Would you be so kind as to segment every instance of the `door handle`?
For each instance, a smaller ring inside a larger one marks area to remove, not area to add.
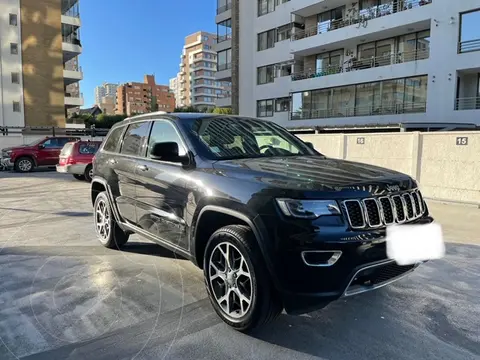
[[[149,168],[145,165],[138,165],[137,168],[138,170],[143,171],[147,171],[148,169]]]
[[[118,162],[114,159],[109,159],[108,162],[109,164],[113,165],[117,163]]]

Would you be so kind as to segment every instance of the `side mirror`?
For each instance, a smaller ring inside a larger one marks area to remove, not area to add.
[[[312,149],[315,150],[314,145],[310,142],[305,142],[306,145]]]
[[[179,150],[177,142],[162,142],[160,143],[155,143],[151,149],[150,153],[150,157],[155,160],[158,160],[170,162],[180,163],[184,164],[184,163],[188,162],[188,156],[179,156]]]
[[[45,147],[45,145],[43,144],[39,144],[38,147],[40,149],[44,149]]]

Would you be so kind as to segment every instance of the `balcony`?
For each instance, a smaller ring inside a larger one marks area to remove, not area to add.
[[[84,105],[84,101],[83,96],[81,93],[79,96],[73,96],[73,95],[69,93],[65,93],[64,101],[65,105],[65,107],[69,108],[70,107],[79,107]]]
[[[475,40],[471,40],[460,42],[459,44],[458,53],[465,53],[475,51],[480,51],[480,39],[473,39]]]
[[[82,53],[82,47],[78,32],[77,30],[73,30],[73,31],[67,34],[63,33],[62,35],[62,39],[63,61],[64,63],[74,58]],[[66,25],[69,26],[71,25]]]
[[[458,98],[456,99],[455,104],[455,110],[480,110],[480,96],[476,96],[478,97]]]
[[[338,118],[364,116],[393,115],[416,113],[422,113],[426,112],[426,102],[403,102],[401,103],[386,103],[379,106],[369,106],[340,107],[332,109],[304,110],[297,111],[290,114],[290,120],[308,120],[315,119]]]
[[[232,3],[230,2],[226,2],[225,5],[221,6],[218,7],[216,13],[215,21],[217,24],[222,22],[230,18],[231,18],[232,14],[231,15]]]
[[[291,75],[292,81],[298,81],[308,79],[321,77],[348,72],[357,71],[392,65],[428,59],[429,57],[429,50],[417,50],[419,51],[406,52],[380,56],[370,58],[360,59],[353,58],[341,65],[331,65],[317,71],[307,70],[309,71],[297,72]]]
[[[317,23],[317,14],[303,19],[306,27],[302,30],[295,28],[291,38],[291,52],[303,55],[311,54],[329,45],[334,45],[338,46],[342,43],[348,43],[364,41],[375,41],[390,36],[426,29],[430,27],[431,15],[430,8],[424,6],[430,4],[432,0],[405,0],[407,1],[394,2],[363,10],[352,8],[345,11],[342,18],[325,21]],[[312,26],[308,26],[309,23],[316,23]]]
[[[78,18],[80,17],[79,4],[79,0],[61,0],[61,7],[62,15],[66,15],[65,16]]]
[[[83,75],[82,68],[77,68],[79,69],[69,69],[71,70],[65,69],[63,70],[64,84],[66,86],[80,81],[83,80]]]

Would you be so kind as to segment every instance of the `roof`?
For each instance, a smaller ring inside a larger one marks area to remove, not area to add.
[[[86,115],[84,114],[94,115],[98,110],[101,114],[102,112],[102,110],[96,105],[92,106],[94,107],[84,109],[80,109],[79,112],[80,115]]]

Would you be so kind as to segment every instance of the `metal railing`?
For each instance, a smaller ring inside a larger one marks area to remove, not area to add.
[[[217,37],[217,43],[220,43],[231,39],[232,35],[231,32],[230,34],[220,35]]]
[[[378,18],[425,5],[430,4],[432,0],[397,0],[389,3],[376,6],[358,11],[354,10],[349,14],[343,18],[326,21],[304,29],[304,30],[295,31],[291,36],[291,40],[294,41],[324,33],[349,26],[354,25],[358,27],[362,26],[366,27],[368,21]]]
[[[291,75],[292,81],[304,80],[305,79],[319,77],[346,72],[366,69],[397,64],[414,61],[429,59],[429,50],[415,50],[417,51],[406,52],[379,56],[370,58],[360,59],[353,58],[345,62],[341,65],[330,65],[321,69],[318,71],[314,71],[310,70],[301,72],[297,72]]]
[[[228,9],[229,11],[232,7],[232,3],[230,1],[229,3],[225,3],[227,4],[223,6],[217,8],[217,15],[227,11]]]
[[[40,126],[26,127],[4,126],[0,126],[0,136],[19,135],[30,135],[57,136],[61,135],[72,136],[106,136],[109,130],[110,129],[94,128],[95,129],[89,128],[68,128],[52,127],[46,126],[44,127]],[[67,120],[67,123],[73,123],[71,122]]]
[[[480,96],[475,97],[457,98],[455,102],[455,110],[480,110]]]
[[[458,52],[461,53],[476,51],[480,51],[480,39],[473,39],[475,40],[471,40],[460,42],[459,45]]]
[[[62,41],[66,43],[69,43],[75,45],[81,46],[81,42],[77,35],[73,33],[72,33],[68,35],[62,35]]]
[[[358,116],[392,115],[410,113],[421,113],[426,111],[426,102],[404,102],[402,103],[388,103],[380,105],[381,106],[372,105],[348,107],[335,107],[331,109],[303,110],[290,113],[290,120],[301,120],[323,118],[353,117]]]
[[[62,15],[63,15],[80,18],[79,4],[79,0],[62,0],[61,4],[62,8]]]
[[[217,71],[221,71],[231,69],[232,64],[230,63],[227,63],[223,64],[218,64],[217,69]]]

